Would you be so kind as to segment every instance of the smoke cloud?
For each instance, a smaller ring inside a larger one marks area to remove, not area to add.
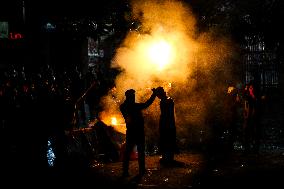
[[[223,113],[222,107],[219,108],[218,104],[223,100],[221,95],[225,95],[227,87],[226,83],[232,77],[231,62],[234,52],[230,39],[223,37],[217,37],[214,32],[202,33],[198,33],[196,25],[196,20],[189,6],[179,1],[155,1],[146,0],[142,1],[133,1],[131,5],[133,18],[140,23],[138,30],[130,30],[124,41],[116,51],[115,55],[112,61],[111,66],[121,71],[115,81],[115,91],[110,91],[108,95],[101,99],[104,107],[104,111],[110,114],[116,114],[121,116],[118,107],[120,103],[124,100],[124,92],[128,89],[132,88],[136,90],[136,102],[144,102],[151,96],[151,88],[161,86],[165,87],[167,94],[173,98],[175,102],[177,134],[180,139],[188,143],[200,141],[202,137],[205,139],[211,135],[210,120],[219,113]],[[159,99],[157,98],[154,102],[145,112],[146,125],[145,125],[147,140],[156,143],[159,113]],[[157,65],[149,58],[148,53],[152,45],[160,43],[166,40],[170,50],[165,52],[160,58],[167,58],[167,63],[162,67]]]

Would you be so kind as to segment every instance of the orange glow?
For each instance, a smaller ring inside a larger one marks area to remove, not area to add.
[[[101,102],[105,116],[103,120],[111,125],[111,117],[115,116],[117,120],[117,124],[113,126],[118,130],[125,130],[124,118],[120,115],[119,106],[125,98],[125,91],[132,88],[136,90],[135,99],[138,102],[143,102],[149,98],[151,94],[151,89],[160,86],[164,87],[165,91],[176,100],[175,104],[178,130],[183,138],[191,137],[185,133],[191,133],[191,126],[199,132],[199,126],[206,131],[208,137],[206,117],[211,109],[220,98],[218,98],[220,93],[227,94],[227,87],[223,85],[229,81],[233,81],[230,59],[237,51],[232,51],[236,46],[228,37],[221,35],[216,35],[214,30],[209,30],[207,33],[199,30],[195,17],[190,7],[188,7],[180,1],[161,1],[146,0],[142,1],[131,1],[132,15],[134,20],[139,21],[139,30],[132,30],[127,33],[121,43],[115,51],[115,55],[111,61],[111,67],[121,71],[115,78],[115,96],[112,91],[102,98]],[[153,103],[146,111],[148,120],[145,124],[149,135],[156,134],[153,130],[152,121],[159,119],[159,101],[157,98]],[[229,89],[228,92],[234,92]]]
[[[123,117],[120,115],[119,114],[111,115],[105,112],[102,112],[101,115],[101,119],[106,125],[111,126],[118,132],[125,134],[126,132],[126,125],[125,125]]]
[[[229,86],[227,92],[228,94],[232,93],[235,88],[233,86]]]
[[[117,121],[116,117],[111,117],[111,124],[115,126],[116,125],[118,124]]]
[[[150,60],[151,63],[157,66],[158,70],[162,70],[164,68],[170,63],[173,56],[173,53],[171,45],[166,41],[165,40],[161,40],[161,41],[154,42],[151,44],[149,44],[148,52],[148,56]]]
[[[134,32],[130,33],[128,38],[124,42],[125,46],[118,49],[111,66],[114,68],[123,68],[125,71],[125,75],[120,75],[116,80],[116,87],[118,91],[135,86],[136,88],[145,89],[149,83],[151,83],[153,76],[159,78],[160,82],[167,81],[172,81],[181,82],[186,81],[187,77],[193,70],[192,66],[196,64],[190,64],[194,58],[194,54],[196,49],[196,44],[183,33],[177,30],[164,28],[163,30],[153,30],[151,35],[142,35]],[[137,79],[138,77],[140,81],[133,81]],[[122,83],[123,86],[118,85]]]

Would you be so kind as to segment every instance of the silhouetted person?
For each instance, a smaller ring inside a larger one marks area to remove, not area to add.
[[[259,106],[260,100],[254,85],[251,83],[247,85],[246,84],[244,91],[244,123],[243,127],[244,139],[244,144],[245,152],[249,152],[251,150],[251,146],[252,146],[254,151],[258,153],[259,145],[260,130],[259,119],[259,114],[260,108]]]
[[[224,99],[225,105],[226,109],[225,107],[226,124],[227,128],[229,128],[230,133],[229,138],[229,149],[228,149],[230,153],[233,149],[234,151],[234,142],[236,142],[237,141],[239,136],[240,136],[239,118],[241,117],[239,114],[239,109],[241,106],[241,100],[238,92],[236,88],[231,86],[230,86],[226,95],[226,98]]]
[[[125,92],[126,99],[120,106],[120,110],[125,120],[126,126],[126,144],[123,162],[123,176],[128,176],[129,174],[128,170],[129,166],[130,156],[133,149],[136,144],[137,146],[138,156],[139,170],[139,174],[142,175],[145,173],[145,141],[144,124],[144,120],[142,110],[145,109],[150,106],[153,102],[156,96],[155,95],[155,89],[152,89],[153,93],[149,99],[144,103],[136,103],[135,100],[135,91],[134,89],[130,89]]]
[[[174,163],[174,155],[177,149],[176,140],[176,136],[175,115],[175,111],[174,102],[172,98],[167,96],[166,92],[164,91],[163,87],[157,87],[156,90],[157,97],[160,99],[160,115],[159,126],[160,138],[159,142],[161,155],[162,156],[160,162],[163,164],[169,164]]]

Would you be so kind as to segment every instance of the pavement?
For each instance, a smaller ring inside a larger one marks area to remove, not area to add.
[[[146,156],[146,165],[147,171],[142,177],[138,173],[138,164],[137,160],[130,161],[129,177],[122,177],[122,162],[104,162],[93,161],[88,169],[70,169],[67,173],[55,175],[51,170],[52,180],[56,183],[65,186],[73,186],[77,185],[81,188],[112,188],[155,188],[171,189],[175,188],[179,189],[194,188],[241,188],[245,187],[262,188],[280,188],[283,186],[284,164],[284,152],[264,152],[256,154],[244,154],[238,151],[229,154],[209,157],[200,152],[187,151],[179,153],[175,156],[176,164],[168,166],[164,166],[159,163],[160,155]]]
[[[101,161],[95,160],[87,161],[78,157],[69,162],[67,166],[62,169],[58,169],[55,167],[50,167],[44,169],[27,165],[18,167],[18,164],[12,164],[15,166],[7,169],[1,169],[0,188],[52,188],[56,187],[73,188],[94,188],[98,189],[102,188],[121,188],[140,189],[145,188],[156,189],[160,188],[167,189],[180,189],[195,188],[199,189],[208,188],[241,188],[245,187],[262,188],[283,188],[284,170],[284,150],[263,150],[258,153],[245,154],[239,150],[235,150],[229,153],[208,153],[205,151],[183,151],[175,155],[176,164],[170,165],[161,165],[159,161],[160,157],[158,154],[146,156],[146,173],[142,176],[138,175],[139,171],[137,158],[130,161],[129,173],[129,177],[122,177],[122,161]]]

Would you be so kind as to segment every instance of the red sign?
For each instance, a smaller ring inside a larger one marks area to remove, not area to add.
[[[9,35],[9,39],[14,40],[25,38],[23,36],[23,34],[15,32],[10,32]]]
[[[0,34],[0,39],[3,38],[3,39],[8,38],[10,40],[14,40],[23,39],[24,38],[23,34],[16,32],[10,32],[8,36],[9,37],[6,37]]]

